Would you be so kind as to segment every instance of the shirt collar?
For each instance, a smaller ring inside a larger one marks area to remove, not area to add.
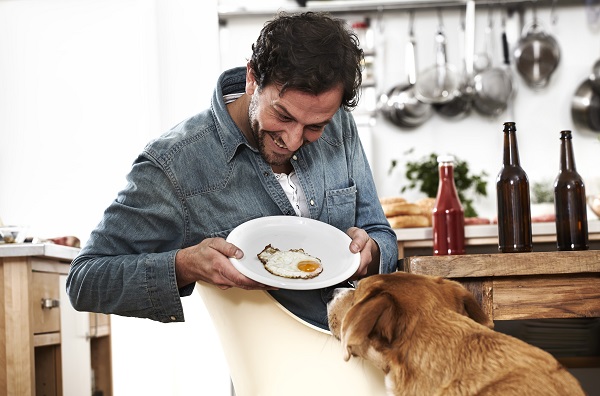
[[[228,112],[224,98],[225,95],[230,95],[244,92],[246,80],[246,67],[239,67],[223,72],[219,78],[211,102],[211,108],[217,131],[227,157],[228,161],[231,161],[235,155],[240,145],[244,145],[253,151],[257,152],[259,151],[250,145],[240,129],[237,126]]]

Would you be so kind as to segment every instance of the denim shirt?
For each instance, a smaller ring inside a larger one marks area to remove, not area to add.
[[[67,291],[74,309],[147,318],[162,322],[184,321],[181,297],[193,293],[194,284],[179,289],[176,282],[175,257],[177,250],[195,245],[205,238],[226,237],[237,226],[251,219],[275,215],[296,215],[293,208],[270,166],[248,142],[227,111],[222,95],[245,91],[245,68],[237,68],[222,73],[213,95],[210,108],[184,121],[165,134],[148,144],[133,164],[125,187],[105,212],[103,218],[71,265],[67,281]],[[380,273],[394,272],[397,265],[397,239],[385,217],[379,204],[374,182],[351,115],[340,108],[317,141],[303,147],[293,156],[292,163],[307,199],[310,218],[330,224],[345,232],[351,226],[364,228],[381,249]],[[327,329],[326,305],[331,289],[304,291],[280,290],[270,292],[278,301],[296,315],[313,324]]]

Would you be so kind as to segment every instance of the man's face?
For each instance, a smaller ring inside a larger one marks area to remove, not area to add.
[[[271,84],[259,90],[253,77],[247,77],[246,93],[250,95],[249,114],[249,122],[254,143],[267,163],[271,165],[275,171],[284,171],[294,153],[302,146],[317,140],[322,134],[324,129],[341,105],[342,91],[341,85],[323,93],[316,95],[296,90],[287,90],[282,96],[278,86]],[[252,74],[250,70],[248,75]]]

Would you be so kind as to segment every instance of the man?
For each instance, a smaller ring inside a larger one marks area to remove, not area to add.
[[[235,269],[228,259],[258,252],[244,252],[224,239],[232,229],[250,219],[274,215],[298,215],[326,222],[346,232],[352,239],[348,249],[360,253],[360,266],[352,280],[374,273],[394,271],[397,263],[397,242],[379,204],[371,172],[358,137],[355,123],[347,111],[356,106],[361,79],[361,63],[363,56],[356,39],[343,22],[323,14],[306,13],[295,15],[281,14],[263,28],[246,67],[226,71],[220,77],[209,109],[183,122],[147,146],[132,166],[127,185],[105,212],[103,219],[71,266],[66,288],[74,307],[79,310],[149,318],[161,322],[184,321],[180,298],[191,294],[197,281],[208,282],[224,289],[231,287],[267,290],[294,314],[315,325],[327,329],[326,305],[331,289],[302,291],[276,290],[247,278]]]

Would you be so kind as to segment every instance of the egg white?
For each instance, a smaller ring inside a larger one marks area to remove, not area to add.
[[[269,245],[261,252],[257,256],[263,264],[266,270],[275,275],[287,278],[298,279],[298,278],[307,279],[317,277],[323,270],[320,259],[307,254],[301,249],[293,249],[286,251],[282,251]],[[314,271],[310,272],[303,271],[298,268],[298,264],[303,261],[309,261],[318,265]]]

